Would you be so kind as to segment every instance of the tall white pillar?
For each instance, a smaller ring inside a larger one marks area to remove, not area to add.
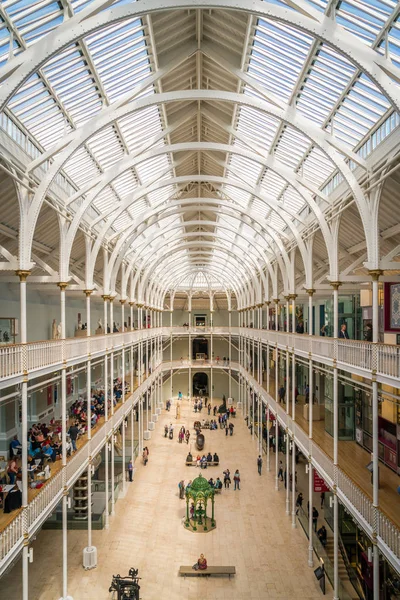
[[[288,428],[286,428],[285,438],[286,446],[286,503],[286,515],[290,516],[290,438]]]
[[[110,295],[109,297],[110,309],[110,332],[113,333],[114,331],[114,309],[113,311],[114,306],[113,301],[114,303],[114,297]]]
[[[28,447],[27,443],[28,431],[28,379],[27,372],[28,366],[24,347],[23,360],[23,366],[24,374],[21,386],[21,426],[22,442],[21,457],[22,479],[22,497],[23,519],[23,527],[24,541],[22,557],[22,600],[28,600],[29,590],[28,573],[29,575],[28,550],[29,546],[28,529],[28,474],[27,470],[28,462]],[[28,270],[18,270],[16,273],[20,281],[20,328],[21,344],[27,344],[27,317],[26,294],[26,280],[30,273]]]
[[[108,331],[108,312],[107,301],[109,300],[109,296],[105,294],[106,295],[102,295],[102,296],[104,303],[103,307],[104,315],[104,334],[107,335]]]
[[[285,295],[286,306],[285,304],[286,318],[286,332],[288,333],[290,330],[290,318],[289,305],[290,295],[286,296]]]
[[[128,423],[127,422],[126,418],[125,417],[122,421],[122,492],[123,496],[125,495],[126,491],[126,427]]]
[[[296,528],[296,450],[295,439],[293,435],[291,442],[292,450],[292,512],[292,528]]]
[[[335,360],[333,368],[333,452],[334,474],[333,500],[334,502],[334,525],[333,529],[334,537],[334,582],[333,584],[334,592],[333,596],[334,600],[339,600],[339,565],[338,561],[339,553],[339,533],[338,504],[337,490],[338,476],[338,371]]]
[[[313,468],[310,455],[308,465],[308,473],[309,477],[308,482],[309,483],[308,490],[309,513],[308,517],[309,521],[309,540],[308,565],[311,569],[314,565],[313,558],[313,524],[312,520],[313,504]]]
[[[309,298],[308,299],[308,332],[310,336],[314,334],[313,327],[313,294],[315,293],[315,289],[311,288],[310,288],[306,290],[308,294]]]
[[[275,489],[279,491],[279,480],[278,476],[279,468],[279,449],[278,451],[279,445],[278,441],[279,439],[279,429],[277,415],[276,413],[275,424],[275,477]]]
[[[266,422],[267,428],[267,440],[266,459],[266,467],[268,472],[270,472],[270,413],[269,404],[267,407],[267,412],[266,416],[267,424]]]
[[[338,303],[338,290],[341,284],[341,282],[337,281],[335,282],[331,282],[330,285],[332,286],[333,290],[333,338],[337,338],[339,334]]]
[[[296,331],[296,301],[297,295],[293,293],[293,294],[290,295],[292,311],[292,332],[295,333]]]
[[[90,297],[93,290],[87,289],[84,290],[84,291],[86,298],[86,322],[87,328],[86,333],[87,331],[87,337],[91,336],[91,304]]]
[[[110,441],[112,445],[113,443],[112,435],[106,442],[105,449],[105,528],[108,529],[109,525],[109,463]],[[104,373],[103,377],[104,383],[104,398],[105,418],[105,422],[109,421],[108,420],[108,393],[109,389],[108,372],[108,352],[106,348],[106,352],[104,358]],[[112,387],[111,389],[111,398],[112,396]]]

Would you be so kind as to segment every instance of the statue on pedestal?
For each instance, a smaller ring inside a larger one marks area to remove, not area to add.
[[[52,339],[58,339],[57,334],[57,326],[56,319],[53,319],[52,324]]]

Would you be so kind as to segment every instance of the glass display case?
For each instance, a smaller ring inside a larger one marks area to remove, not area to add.
[[[0,319],[0,344],[4,345],[7,344],[15,344],[16,338],[18,334],[18,320],[14,318],[8,318],[4,317]]]

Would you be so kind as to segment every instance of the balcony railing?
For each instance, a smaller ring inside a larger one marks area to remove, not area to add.
[[[400,531],[380,509],[375,509],[369,497],[337,466],[337,492],[340,500],[362,525],[366,532],[372,535],[376,514],[378,522],[378,544],[380,549],[396,568],[400,568]],[[141,390],[137,389],[127,400],[116,409],[115,413],[93,433],[92,439],[86,444],[68,461],[66,469],[66,480],[69,488],[87,465],[89,454],[93,456],[99,452],[111,433],[118,425],[143,391],[160,372],[182,368],[182,361],[163,362],[142,385]],[[334,466],[332,461],[325,453],[291,418],[243,367],[233,361],[229,368],[241,373],[264,402],[269,404],[270,409],[293,435],[296,442],[311,458],[314,466],[331,487],[334,480]],[[29,504],[27,510],[28,530],[31,535],[61,498],[63,488],[61,471],[52,478]],[[8,561],[13,559],[23,544],[23,530],[22,513],[19,513],[7,527],[0,534],[0,570]],[[195,366],[197,362],[183,361],[184,366]],[[221,362],[218,366],[216,361],[211,361],[210,365],[223,367]]]

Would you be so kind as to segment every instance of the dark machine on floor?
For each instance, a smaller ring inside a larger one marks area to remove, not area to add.
[[[110,585],[109,591],[110,593],[116,591],[117,593],[117,600],[139,600],[139,591],[140,589],[138,573],[138,569],[130,568],[128,576],[122,577],[118,574],[112,578],[111,587]]]
[[[204,449],[205,439],[204,435],[202,433],[198,433],[196,437],[196,446],[199,451],[201,451]]]

